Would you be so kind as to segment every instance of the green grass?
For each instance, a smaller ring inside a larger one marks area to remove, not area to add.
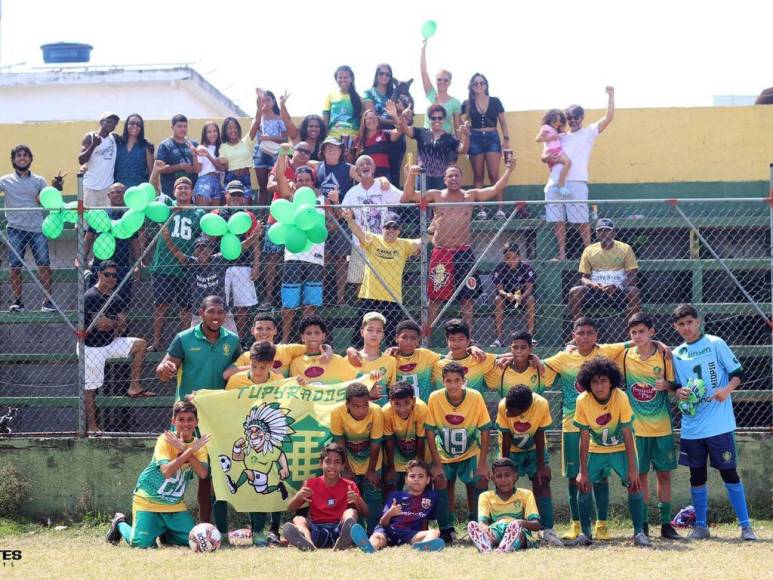
[[[186,548],[163,548],[156,550],[132,550],[124,544],[115,547],[104,543],[105,524],[79,524],[61,531],[30,524],[16,524],[0,519],[0,543],[3,549],[22,550],[22,560],[1,568],[0,576],[26,578],[93,578],[109,576],[113,578],[143,578],[182,577],[209,578],[249,577],[262,578],[362,578],[368,576],[382,578],[482,578],[511,578],[524,574],[530,577],[557,578],[588,576],[599,578],[652,578],[678,576],[682,578],[769,578],[773,521],[755,522],[761,542],[741,543],[737,526],[724,524],[712,528],[713,539],[703,542],[667,542],[654,539],[654,549],[634,548],[629,538],[630,530],[626,522],[617,523],[612,529],[613,541],[599,542],[591,548],[538,549],[516,554],[481,555],[470,545],[453,546],[440,553],[422,554],[405,547],[388,549],[371,557],[352,549],[341,554],[325,550],[305,554],[292,548],[227,548],[212,554],[195,554]]]

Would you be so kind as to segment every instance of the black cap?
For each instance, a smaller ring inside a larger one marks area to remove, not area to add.
[[[612,220],[608,218],[601,218],[597,220],[595,230],[603,229],[614,229],[614,225]]]

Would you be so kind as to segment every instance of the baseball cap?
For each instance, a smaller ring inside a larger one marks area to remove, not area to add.
[[[103,112],[100,117],[100,121],[106,120],[107,119],[113,117],[118,121],[120,120],[120,116],[116,113],[108,111],[107,112]]]
[[[505,254],[509,252],[513,252],[519,255],[520,255],[520,251],[518,246],[515,244],[511,243],[507,243],[503,245],[502,249],[502,253]]]
[[[329,144],[334,145],[338,147],[342,147],[342,142],[334,137],[335,136],[329,136],[323,141],[322,146]]]
[[[384,227],[391,225],[393,225],[399,228],[401,224],[400,217],[395,213],[388,213],[384,223]]]
[[[596,230],[603,229],[614,229],[614,225],[612,220],[608,218],[599,218],[596,223]]]
[[[244,195],[245,192],[243,184],[238,180],[233,180],[228,182],[226,186],[226,191],[230,194]]]
[[[212,242],[210,238],[209,237],[205,235],[201,235],[195,240],[194,245],[194,249],[201,246],[206,246],[210,247],[212,246]]]

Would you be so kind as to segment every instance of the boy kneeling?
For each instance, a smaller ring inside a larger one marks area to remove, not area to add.
[[[346,458],[346,451],[340,444],[332,443],[323,448],[320,458],[322,475],[306,481],[303,486],[288,502],[287,511],[295,511],[304,507],[309,507],[308,517],[295,516],[291,523],[286,523],[283,528],[283,535],[290,544],[305,552],[321,548],[345,549],[352,545],[351,529],[360,514],[367,515],[368,509],[355,483],[341,477]]]

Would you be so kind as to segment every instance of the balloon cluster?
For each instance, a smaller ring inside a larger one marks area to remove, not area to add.
[[[272,202],[270,208],[270,214],[277,222],[270,227],[267,234],[270,241],[277,245],[284,245],[289,252],[296,254],[310,250],[313,244],[323,243],[327,239],[328,233],[325,224],[325,215],[316,208],[317,195],[311,187],[301,187],[295,194],[292,201],[281,199]]]
[[[251,216],[247,213],[243,211],[233,214],[227,221],[220,215],[209,213],[203,216],[199,223],[202,232],[211,237],[221,237],[220,246],[220,252],[225,260],[236,260],[242,253],[241,243],[238,236],[249,231],[253,224]]]

